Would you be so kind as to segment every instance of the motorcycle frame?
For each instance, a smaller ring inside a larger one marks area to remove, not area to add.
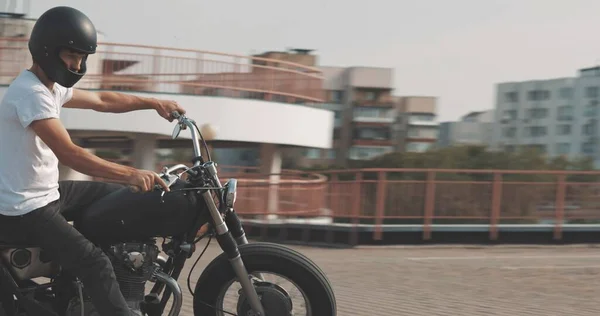
[[[203,225],[209,223],[209,233],[215,236],[222,250],[227,256],[247,298],[250,305],[257,316],[264,315],[264,310],[249,274],[244,265],[238,246],[248,243],[242,224],[234,209],[237,179],[230,179],[225,185],[221,185],[217,172],[216,164],[209,159],[206,163],[202,156],[200,144],[201,138],[208,154],[208,147],[194,121],[184,116],[174,112],[178,122],[176,128],[190,129],[195,156],[192,160],[193,167],[189,168],[183,164],[165,169],[161,176],[169,180],[175,171],[185,168],[185,171],[175,176],[179,178],[185,172],[191,177],[190,183],[197,183],[201,185],[194,190],[203,198],[210,215],[210,220],[200,214],[196,222],[189,231],[180,236],[171,236],[169,243],[163,245],[163,252],[167,253],[169,257],[161,266],[161,272],[174,280],[178,281],[185,264],[195,250],[195,243],[204,237],[197,238],[197,234]],[[55,286],[57,282],[38,284],[30,280],[19,282],[10,273],[4,264],[0,259],[0,303],[13,303],[13,294],[20,305],[29,315],[50,316],[57,315],[45,307],[34,298],[28,297],[26,293],[35,292]],[[158,304],[142,303],[148,315],[163,315],[173,291],[158,279],[148,295],[163,295]],[[181,293],[178,293],[180,300],[174,300],[169,316],[179,315],[181,307]],[[0,244],[0,249],[34,247],[34,245],[20,245]],[[219,202],[219,206],[214,202],[213,193],[217,195]],[[29,281],[36,285],[28,286]],[[206,211],[203,207],[198,212]],[[178,133],[172,137],[177,138]]]

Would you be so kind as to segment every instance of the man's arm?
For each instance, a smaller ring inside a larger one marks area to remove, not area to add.
[[[91,109],[99,112],[116,113],[123,113],[132,111],[153,109],[157,111],[159,115],[172,122],[171,112],[176,111],[184,115],[186,111],[173,101],[157,100],[159,99],[141,97],[130,94],[108,91],[102,91],[96,92],[73,88],[73,97],[62,107],[69,108]]]
[[[162,179],[155,173],[150,171],[139,170],[104,160],[90,153],[73,143],[67,131],[62,124],[59,119],[52,118],[33,121],[30,125],[35,132],[42,140],[55,154],[61,163],[79,172],[92,176],[100,177],[112,180],[117,183],[128,184],[136,186],[143,191],[147,191],[152,189],[156,182],[168,191],[168,188]]]
[[[157,109],[159,102],[157,99],[151,98],[145,98],[133,95],[109,91],[102,91],[96,92],[78,89],[74,88],[71,100],[64,104],[64,107],[69,108],[91,109],[99,112],[118,113],[123,113],[138,110]]]

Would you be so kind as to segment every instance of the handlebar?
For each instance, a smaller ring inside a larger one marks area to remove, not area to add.
[[[195,156],[194,161],[194,167],[198,166],[203,163],[200,140],[202,140],[205,147],[208,158],[210,161],[210,154],[207,146],[201,133],[194,120],[187,117],[183,115],[176,111],[171,112],[171,116],[176,119],[180,129],[184,129],[189,128],[191,133]],[[167,169],[162,172],[161,178],[166,181],[168,186],[173,183],[173,179],[168,175],[172,172],[178,169],[192,169],[182,164],[180,164]],[[129,186],[131,190],[136,191],[140,191],[135,186]],[[154,185],[154,189],[162,189],[161,185]]]
[[[194,153],[195,157],[201,157],[202,155],[201,151],[201,147],[199,139],[201,136],[198,128],[194,120],[190,119],[176,111],[173,111],[171,114],[174,118],[178,120],[178,124],[182,125],[185,128],[186,127],[190,129],[194,148]],[[194,165],[198,165],[200,163],[197,159]]]

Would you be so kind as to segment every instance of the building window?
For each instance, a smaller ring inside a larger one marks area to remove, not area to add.
[[[309,159],[317,159],[321,158],[321,154],[320,149],[316,148],[310,148],[305,151],[305,155],[304,156]]]
[[[383,119],[393,119],[394,115],[394,112],[388,108],[366,107],[356,107],[353,112],[354,117],[355,119],[360,118]]]
[[[581,152],[585,154],[594,154],[595,152],[595,144],[592,142],[584,142],[583,144],[582,142]]]
[[[342,120],[342,112],[340,111],[335,111],[334,109],[334,127],[338,127],[342,125],[343,121]]]
[[[353,134],[354,138],[361,139],[382,140],[386,140],[390,138],[391,134],[389,128],[370,128],[366,127],[368,128],[357,128],[355,129]]]
[[[571,125],[566,124],[562,124],[557,126],[557,134],[560,135],[570,135],[571,133]]]
[[[528,117],[531,119],[542,119],[547,117],[548,113],[548,109],[544,108],[536,108],[532,109],[529,109],[528,112]]]
[[[596,120],[594,119],[592,119],[582,126],[582,134],[585,135],[595,135],[596,133],[596,126],[597,128]]]
[[[528,92],[528,100],[533,101],[541,101],[550,99],[550,91],[546,90],[533,90]]]
[[[545,126],[531,126],[525,128],[525,136],[535,137],[539,137],[544,136],[547,134],[547,127]]]
[[[518,93],[516,92],[509,92],[505,93],[505,101],[508,103],[513,103],[518,102]]]
[[[598,98],[599,94],[599,88],[595,86],[590,86],[592,87],[587,87],[585,90],[585,96],[588,98]]]
[[[342,103],[343,99],[343,91],[338,90],[335,90],[331,91],[331,102],[336,103]]]
[[[574,109],[573,106],[567,105],[563,106],[559,106],[557,112],[557,120],[560,121],[569,121],[573,120],[573,113]]]

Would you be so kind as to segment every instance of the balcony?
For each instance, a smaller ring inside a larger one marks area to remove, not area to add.
[[[354,102],[354,106],[365,107],[391,108],[395,107],[395,102],[394,98],[390,95],[385,95],[372,98],[369,98],[365,96],[360,95],[359,97],[355,98]]]
[[[360,146],[393,146],[393,141],[391,137],[391,129],[388,127],[367,127],[365,128],[354,128],[353,135],[352,144]]]
[[[439,132],[437,126],[409,126],[406,136],[408,140],[422,141],[435,140],[438,138]]]
[[[99,43],[96,54],[88,58],[88,73],[75,87],[86,89],[104,89],[146,92],[218,96],[234,98],[248,98],[291,103],[322,103],[324,99],[324,91],[322,87],[322,74],[319,69],[281,60],[274,60],[270,63],[278,66],[256,65],[258,60],[263,62],[268,59],[263,58],[187,49],[182,49],[137,45],[106,43]],[[28,38],[0,38],[0,84],[8,85],[22,69],[30,66],[31,60],[27,46]]]
[[[396,113],[395,109],[386,108],[368,107],[355,107],[353,113],[353,122],[360,123],[381,123],[390,124],[396,122]]]
[[[439,126],[439,124],[435,119],[435,114],[409,114],[408,120],[408,124],[410,125],[417,126],[426,126],[435,127]]]

